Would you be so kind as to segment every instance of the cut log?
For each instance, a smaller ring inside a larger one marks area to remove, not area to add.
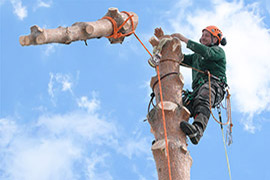
[[[107,37],[113,34],[114,29],[111,21],[107,19],[100,19],[94,22],[75,22],[72,26],[68,27],[63,27],[59,26],[58,28],[54,29],[43,29],[36,25],[31,27],[31,34],[26,36],[20,36],[19,41],[22,46],[37,45],[52,43],[56,43],[69,44],[72,42],[81,40],[85,41],[89,39],[96,38]],[[108,16],[116,21],[118,27],[129,17],[127,13],[122,12],[120,13],[117,8],[109,8],[107,14],[104,16]],[[132,12],[128,13],[132,16],[120,30],[121,33],[126,34],[132,31],[132,20],[134,25],[134,31],[138,24],[138,16]],[[125,37],[121,37],[116,39],[114,38],[109,38],[110,43],[122,43]]]

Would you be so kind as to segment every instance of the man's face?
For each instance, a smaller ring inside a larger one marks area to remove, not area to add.
[[[201,44],[208,46],[212,45],[211,44],[211,33],[206,30],[205,29],[202,33],[202,35],[200,39]],[[217,42],[217,38],[215,37],[213,37],[213,42],[216,43]]]

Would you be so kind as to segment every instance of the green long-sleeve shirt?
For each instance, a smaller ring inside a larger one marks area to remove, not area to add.
[[[197,69],[204,71],[209,70],[211,74],[215,75],[215,76],[220,78],[223,82],[227,83],[226,74],[226,58],[224,50],[221,47],[217,46],[213,46],[209,47],[202,44],[197,43],[191,40],[189,40],[186,47],[190,49],[195,53],[187,55],[184,55],[184,58],[183,63],[184,63]],[[198,84],[201,79],[207,80],[207,75],[201,73],[194,70],[192,70],[192,86],[193,90]]]

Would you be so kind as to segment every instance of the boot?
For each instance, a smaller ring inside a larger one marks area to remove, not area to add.
[[[185,121],[181,121],[180,126],[181,130],[188,136],[193,144],[197,145],[199,141],[203,134],[203,130],[201,126],[197,123],[189,124],[189,123]]]

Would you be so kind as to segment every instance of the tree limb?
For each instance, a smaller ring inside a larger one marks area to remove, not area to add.
[[[37,45],[52,43],[56,43],[69,44],[72,42],[81,40],[85,41],[88,39],[105,37],[109,36],[113,34],[113,26],[110,20],[106,19],[100,19],[94,22],[75,22],[72,26],[68,27],[63,27],[59,26],[58,28],[54,29],[43,29],[36,25],[31,27],[31,34],[24,36],[20,36],[19,41],[22,46]],[[117,22],[118,28],[129,16],[125,13],[120,13],[117,8],[109,8],[107,14],[104,16],[108,16],[112,18]],[[134,29],[136,29],[138,22],[138,17],[135,13],[131,12],[129,14],[133,15],[132,20],[128,20],[126,24],[121,28],[120,32],[124,33],[128,33],[132,31],[132,25],[131,21],[133,20],[134,25]],[[121,37],[117,39],[109,38],[111,43],[122,43],[125,37]]]

